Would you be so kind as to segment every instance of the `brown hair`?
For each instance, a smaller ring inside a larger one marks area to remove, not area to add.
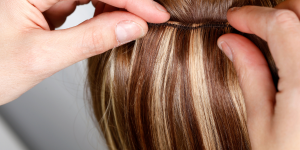
[[[91,93],[91,103],[97,123],[100,127],[110,149],[125,149],[129,150],[146,149],[160,149],[164,150],[179,149],[189,150],[200,149],[207,149],[211,150],[228,149],[232,150],[251,149],[246,123],[246,114],[242,92],[240,88],[235,70],[232,63],[217,46],[218,37],[226,33],[240,33],[227,24],[226,13],[229,8],[235,6],[253,5],[273,7],[283,0],[156,0],[168,9],[171,15],[170,21],[166,24],[157,25],[149,23],[149,31],[145,37],[111,50],[89,59],[88,81]],[[256,36],[243,34],[251,40],[261,49],[267,60],[273,75],[274,83],[277,84],[278,78],[275,65],[265,42]]]

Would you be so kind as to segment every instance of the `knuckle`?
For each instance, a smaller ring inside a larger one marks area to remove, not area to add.
[[[279,27],[285,28],[289,28],[294,27],[299,24],[299,20],[297,16],[293,11],[287,10],[277,10],[273,13],[273,17],[272,17],[274,25],[281,26]]]

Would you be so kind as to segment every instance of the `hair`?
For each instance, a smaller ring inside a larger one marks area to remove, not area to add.
[[[170,22],[162,24],[149,24],[149,31],[145,37],[116,48],[89,59],[88,64],[88,81],[91,94],[91,105],[96,122],[99,126],[106,140],[108,147],[112,150],[121,149],[128,150],[149,149],[174,150],[178,149],[189,150],[201,149],[210,150],[250,150],[251,146],[246,123],[247,118],[243,96],[233,64],[217,46],[217,38],[226,33],[237,33],[245,36],[261,49],[268,63],[273,76],[274,84],[278,82],[277,70],[270,53],[266,42],[254,35],[240,33],[227,23],[226,14],[229,8],[238,6],[251,5],[273,7],[283,0],[155,0],[165,7],[171,15]]]

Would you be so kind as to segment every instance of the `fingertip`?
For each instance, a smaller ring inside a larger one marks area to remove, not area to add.
[[[229,9],[227,13],[227,19],[230,24],[231,25],[236,29],[242,32],[247,33],[251,33],[251,31],[248,27],[247,24],[248,22],[246,21],[250,18],[247,16],[255,6],[244,6],[242,7],[234,7]],[[252,19],[251,21],[253,21]]]
[[[151,23],[160,23],[168,21],[170,18],[170,14],[165,7],[164,7],[160,4],[154,1],[152,1],[154,5],[159,12],[158,13],[162,15],[160,17],[162,18],[159,18],[158,22],[155,22],[155,19],[154,22]]]
[[[160,4],[159,3],[152,0],[142,0],[144,1],[136,0],[131,0],[135,2],[133,3],[128,4],[125,8],[126,9],[130,12],[133,13],[142,18],[148,22],[153,23],[162,23],[168,21],[170,18],[170,14],[165,7]],[[148,11],[145,11],[146,10]]]
[[[232,33],[229,33],[222,35],[218,38],[217,42],[219,47],[220,47],[220,44],[225,41],[232,36]]]
[[[235,54],[235,50],[239,50],[240,49],[242,45],[248,44],[248,42],[249,40],[242,36],[237,34],[231,33],[227,33],[229,34],[225,34],[220,37],[219,38],[217,42],[218,46],[226,55],[232,62],[233,60],[233,58],[238,56],[233,56],[237,54]]]
[[[233,53],[232,55],[233,52],[231,48],[229,46],[226,41],[226,35],[224,38],[223,36],[219,38],[217,42],[218,47],[222,50],[227,57],[233,62],[233,55],[232,57]]]
[[[155,1],[152,1],[152,2],[156,8],[158,10],[162,12],[163,12],[167,13],[167,9],[160,4]]]
[[[230,33],[222,36],[218,39],[218,43],[226,42],[233,52],[233,56],[234,60],[233,63],[236,70],[241,88],[243,92],[247,114],[247,120],[248,128],[252,130],[257,130],[259,126],[258,126],[257,122],[262,123],[259,125],[269,125],[268,117],[270,117],[273,111],[273,104],[274,96],[276,92],[271,73],[267,62],[265,58],[262,53],[256,45],[247,38],[237,34]]]
[[[238,11],[241,7],[233,7],[229,9],[228,12],[229,13]]]
[[[222,48],[222,43],[226,43],[231,51],[233,59],[239,63],[235,63],[235,66],[241,65],[245,66],[252,65],[267,65],[267,63],[264,57],[261,52],[255,44],[245,37],[237,34],[230,33],[228,34],[222,35],[218,40],[218,44],[219,48],[221,46]],[[225,54],[227,54],[226,51],[227,50],[223,50]]]
[[[148,26],[146,21],[135,15],[131,13],[122,11],[116,11],[112,12],[106,12],[99,15],[91,19],[86,21],[78,26],[67,31],[74,33],[76,33],[79,38],[80,42],[76,42],[79,56],[77,57],[82,58],[82,51],[85,51],[84,59],[88,57],[102,53],[110,49],[114,48],[132,41],[145,36],[148,31]]]
[[[245,37],[242,36],[237,34],[231,33],[227,33],[229,34],[225,34],[219,37],[219,39],[217,41],[218,46],[222,51],[222,45],[221,47],[222,43],[223,43],[225,42],[231,45],[231,44],[235,44],[241,40],[243,40]]]
[[[247,45],[248,46],[255,46],[250,40],[243,36],[238,34],[232,33],[227,33],[229,34],[225,34],[219,37],[218,42],[218,43],[224,41],[225,41],[230,44],[237,46],[243,46],[241,45],[245,46]]]
[[[126,9],[130,12],[132,12],[141,17],[145,20],[150,23],[160,23],[167,22],[170,18],[170,13],[166,11],[168,10],[160,4],[154,1],[145,1],[146,4],[142,4],[144,5],[144,6],[137,8],[136,6],[134,11],[131,7],[132,6],[128,6],[128,9]],[[139,5],[143,5],[141,4],[139,4]],[[147,10],[149,11],[144,11]]]
[[[107,36],[114,36],[116,37],[111,37],[110,43],[112,43],[110,48],[119,46],[125,44],[129,42],[145,36],[148,31],[148,25],[146,21],[135,15],[129,12],[119,11],[115,11],[111,12],[107,12],[100,15],[96,19],[102,20],[102,22],[106,21],[105,25],[101,23],[103,25],[98,25],[110,30],[115,32],[108,35],[109,31],[103,31],[106,32]]]

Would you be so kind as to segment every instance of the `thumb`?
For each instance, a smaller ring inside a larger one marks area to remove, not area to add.
[[[259,49],[249,40],[241,35],[233,34],[227,34],[222,36],[218,40],[218,45],[233,63],[238,75],[240,85],[242,89],[245,101],[246,106],[247,118],[247,124],[250,136],[251,143],[253,143],[252,148],[255,149],[255,145],[258,143],[264,144],[263,137],[266,137],[266,131],[270,130],[271,119],[273,111],[275,96],[276,91],[268,65],[263,55]]]
[[[47,61],[48,65],[59,70],[64,68],[77,62],[98,54],[102,53],[117,46],[124,44],[141,37],[145,35],[148,29],[146,22],[140,18],[130,13],[126,12],[118,11],[113,12],[104,13],[93,18],[75,27],[68,29],[64,30],[52,31],[44,31],[47,33],[42,36],[36,36],[40,42],[36,43],[43,43],[41,47],[44,47],[41,51],[42,55],[48,58],[43,58]]]

